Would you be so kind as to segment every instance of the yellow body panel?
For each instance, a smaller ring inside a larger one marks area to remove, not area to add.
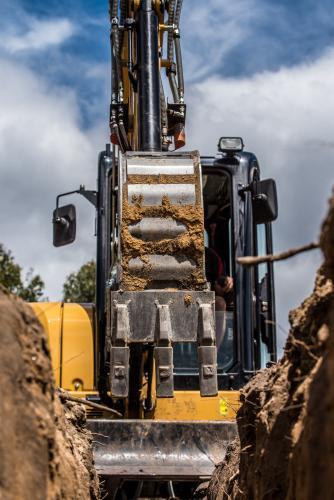
[[[83,306],[79,304],[59,303],[42,303],[30,304],[38,317],[48,336],[51,352],[52,364],[57,385],[72,392],[78,397],[85,397],[89,394],[97,394],[94,385],[94,322],[92,316],[92,307]],[[201,397],[199,391],[174,391],[174,398],[155,398],[155,409],[145,417],[160,420],[234,420],[239,406],[239,391],[220,391],[218,395],[213,397]]]
[[[219,391],[218,395],[213,397],[201,397],[199,391],[174,391],[174,398],[164,398],[155,400],[155,406],[154,410],[146,415],[146,418],[155,420],[180,421],[191,421],[195,420],[200,421],[230,420],[235,420],[237,412],[240,406],[240,391]],[[75,397],[85,398],[89,395],[98,395],[98,392],[78,391],[72,393]]]
[[[63,322],[62,347],[62,375],[61,386],[66,390],[74,390],[77,383],[78,390],[83,390],[90,391],[94,389],[94,332],[91,318],[87,309],[80,304],[64,303]]]
[[[162,420],[233,420],[236,418],[236,413],[240,405],[240,395],[239,391],[220,391],[217,396],[211,397],[201,397],[199,391],[175,391],[173,398],[163,398],[156,399],[156,406],[153,419]]]
[[[57,385],[67,390],[91,391],[94,390],[94,331],[92,315],[91,311],[92,307],[85,307],[79,304],[57,303],[41,303],[30,304],[41,323],[48,337],[55,379]]]
[[[36,315],[48,336],[50,350],[51,352],[52,363],[56,384],[60,386],[61,372],[61,340],[62,314],[63,304],[58,302],[56,303],[38,302],[40,303],[31,303],[29,304],[33,309]]]

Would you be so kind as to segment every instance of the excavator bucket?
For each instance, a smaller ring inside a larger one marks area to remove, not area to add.
[[[110,390],[114,398],[127,398],[129,394],[130,343],[148,343],[154,346],[154,354],[157,386],[156,393],[158,398],[173,397],[173,344],[179,342],[192,342],[198,344],[199,378],[201,396],[213,396],[217,394],[217,357],[215,341],[214,311],[215,303],[214,292],[209,291],[205,276],[205,252],[203,230],[204,216],[200,158],[198,152],[184,153],[179,155],[170,153],[144,153],[132,152],[121,156],[118,163],[119,192],[118,197],[118,210],[121,229],[119,239],[116,275],[121,287],[116,291],[112,286],[107,293],[107,344],[110,354]]]
[[[100,419],[88,421],[88,425],[94,436],[94,455],[95,465],[99,475],[126,480],[147,480],[192,481],[203,480],[212,476],[215,465],[224,459],[227,446],[236,435],[236,423],[229,421],[166,421],[144,420],[115,420]]]

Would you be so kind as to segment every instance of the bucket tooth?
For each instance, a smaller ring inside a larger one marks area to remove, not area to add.
[[[214,312],[211,304],[207,303],[199,304],[199,312],[198,316],[199,320],[199,329],[198,334],[200,343],[213,344],[215,341],[215,329]]]
[[[129,363],[130,351],[127,345],[130,338],[130,324],[128,304],[120,304],[115,301],[114,303],[115,315],[115,324],[112,341],[112,346],[110,350],[110,380],[111,392],[113,396],[123,398],[128,397],[129,387]]]
[[[112,346],[110,353],[110,383],[112,396],[121,398],[125,398],[128,396],[129,388],[129,362],[130,352],[129,347],[116,347]]]
[[[156,371],[156,393],[157,397],[162,398],[166,398],[173,397],[174,393],[173,365],[173,347],[155,347],[154,350],[155,361]]]
[[[170,309],[168,304],[160,304],[156,301],[157,311],[156,336],[156,341],[157,345],[154,349],[154,353],[156,370],[156,391],[157,397],[173,397],[174,389],[173,366],[173,349],[170,344],[171,344],[172,334],[173,336],[170,313]]]
[[[128,304],[122,304],[115,302],[114,307],[115,305],[115,323],[116,321],[114,332],[114,342],[118,344],[118,346],[120,342],[126,343],[130,337],[130,322]]]
[[[199,374],[200,394],[205,397],[217,395],[218,391],[217,376],[217,351],[216,346],[198,346]]]
[[[205,304],[199,304],[199,312],[198,316],[199,322],[198,336],[199,344],[198,350],[199,370],[199,374],[200,390],[201,396],[213,396],[218,393],[217,372],[217,351],[215,343],[215,328],[213,306],[207,303]]]

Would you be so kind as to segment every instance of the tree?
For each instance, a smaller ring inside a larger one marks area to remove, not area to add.
[[[11,251],[6,249],[0,242],[0,283],[12,293],[13,293],[25,300],[29,302],[39,301],[43,295],[44,283],[40,276],[33,274],[33,269],[29,270],[24,279],[22,279],[22,268],[16,263]]]
[[[65,302],[88,303],[95,301],[95,283],[96,265],[93,259],[82,266],[81,267],[78,272],[74,272],[70,274],[67,278],[63,286],[63,296]]]

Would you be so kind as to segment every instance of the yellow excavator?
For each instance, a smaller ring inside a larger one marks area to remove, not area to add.
[[[32,305],[49,336],[56,384],[75,395],[98,406],[88,409],[88,427],[95,433],[94,454],[96,468],[103,479],[108,499],[191,498],[198,485],[210,477],[216,464],[224,458],[227,445],[236,434],[235,418],[239,403],[239,390],[259,369],[276,360],[274,277],[271,263],[249,268],[239,266],[237,258],[247,255],[261,255],[272,252],[271,222],[277,218],[276,186],[273,179],[261,180],[259,164],[254,154],[245,151],[241,137],[220,137],[216,154],[202,158],[197,151],[184,152],[186,111],[180,35],[181,0],[110,0],[111,75],[110,142],[99,155],[97,190],[86,190],[83,185],[77,190],[58,195],[53,217],[54,245],[58,247],[73,243],[76,230],[76,206],[61,204],[61,198],[77,193],[83,195],[96,209],[96,300],[94,304],[38,303]]]

